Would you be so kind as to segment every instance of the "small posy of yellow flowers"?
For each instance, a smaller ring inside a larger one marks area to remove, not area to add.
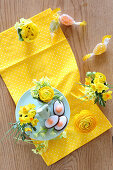
[[[38,28],[37,28],[36,24],[35,24],[31,22],[31,23],[28,24],[23,26],[22,28],[21,35],[24,41],[27,42],[32,42],[37,36],[39,32]]]
[[[36,114],[36,110],[35,109],[34,110],[35,106],[34,104],[30,104],[28,105],[22,106],[20,107],[19,116],[20,125],[22,126],[24,124],[30,123],[33,125],[31,126],[36,126],[38,122],[38,119],[34,119],[34,118]]]
[[[85,86],[85,97],[89,100],[93,100],[95,104],[96,103],[99,102],[100,105],[105,106],[105,104],[108,99],[112,99],[112,95],[111,97],[112,91],[106,91],[110,88],[106,82],[106,76],[104,74],[97,72],[87,72],[86,74],[87,78],[85,78],[85,85],[82,86]]]
[[[52,100],[54,96],[54,91],[52,87],[46,86],[39,89],[39,96],[40,100],[42,100],[44,102],[48,102]]]
[[[39,32],[39,30],[36,24],[34,24],[31,20],[22,18],[20,19],[20,23],[18,22],[16,22],[15,27],[17,31],[19,38],[20,41],[31,42],[38,36]]]
[[[83,57],[83,61],[84,61],[91,57],[95,55],[99,55],[103,53],[107,50],[107,46],[109,42],[110,38],[111,40],[111,35],[105,35],[102,39],[102,43],[97,44],[93,51],[93,53],[87,54],[87,55]]]
[[[106,101],[110,99],[112,99],[112,91],[109,91],[102,94],[102,96],[103,100]]]
[[[78,132],[79,131],[81,133],[88,133],[94,130],[97,124],[97,121],[95,115],[88,110],[82,110],[79,114],[75,115],[74,120],[74,125]]]
[[[42,153],[46,152],[47,148],[48,150],[48,145],[49,141],[48,140],[42,141],[37,141],[33,139],[32,139],[34,146],[35,144],[36,149],[32,149],[32,151],[36,154],[38,154],[42,155]]]

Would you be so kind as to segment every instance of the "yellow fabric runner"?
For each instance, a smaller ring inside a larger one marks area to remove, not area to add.
[[[47,9],[47,10],[31,18],[30,18],[34,23],[38,25],[40,31],[40,35],[38,37],[35,41],[31,43],[27,43],[19,41],[18,38],[17,33],[14,27],[11,28],[1,33],[0,34],[0,73],[8,89],[16,104],[23,93],[29,89],[33,86],[32,80],[35,79],[39,80],[43,76],[48,76],[51,80],[53,88],[54,87],[61,91],[66,97],[70,105],[71,111],[71,115],[69,123],[66,129],[67,133],[67,139],[53,140],[49,141],[49,148],[42,156],[47,165],[50,165],[54,163],[78,148],[87,143],[107,130],[112,127],[107,119],[97,106],[90,102],[84,102],[73,97],[72,93],[78,97],[84,95],[84,89],[77,84],[80,78],[78,69],[76,61],[72,51],[61,29],[59,29],[58,34],[55,38],[56,38],[55,42],[56,43],[52,44],[49,30],[49,26],[52,19],[50,13],[51,15],[51,9]],[[96,115],[98,122],[97,127],[91,132],[87,134],[80,134],[73,128],[72,124],[73,116],[78,113],[83,109],[87,109]]]

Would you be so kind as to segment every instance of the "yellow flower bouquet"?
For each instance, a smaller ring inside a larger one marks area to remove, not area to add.
[[[81,84],[85,87],[85,95],[84,97],[89,100],[93,100],[95,104],[96,103],[99,103],[99,105],[104,106],[105,106],[107,100],[112,99],[112,91],[108,90],[111,88],[113,88],[108,84],[107,84],[106,80],[106,76],[104,74],[97,72],[87,72],[86,75],[85,81],[85,85]]]
[[[35,116],[36,116],[36,110],[33,108],[37,107],[33,104],[27,104],[29,105],[22,106],[20,107],[19,114],[19,121],[17,121],[14,123],[10,123],[12,126],[6,133],[4,137],[0,140],[1,141],[3,140],[5,136],[10,135],[11,135],[11,134],[16,132],[16,135],[15,133],[14,138],[17,140],[15,141],[21,140],[25,141],[26,139],[27,141],[26,136],[29,136],[29,132],[32,132],[32,130],[36,131],[36,127],[35,127],[39,121]],[[27,135],[26,133],[27,131]]]
[[[17,22],[16,21],[15,28],[17,31],[19,38],[20,41],[31,42],[36,38],[37,38],[38,34],[39,34],[39,30],[36,24],[34,24],[31,20],[22,18],[21,17],[20,22],[21,23]]]

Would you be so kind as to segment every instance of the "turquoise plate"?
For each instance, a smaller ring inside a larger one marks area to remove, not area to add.
[[[38,118],[39,122],[38,121],[37,126],[35,126],[37,130],[36,131],[32,130],[32,132],[26,132],[27,135],[29,135],[29,137],[33,139],[42,141],[45,140],[50,140],[57,137],[58,136],[63,132],[66,127],[63,130],[59,131],[54,130],[55,134],[51,134],[51,132],[53,129],[54,128],[48,129],[48,130],[45,136],[41,136],[39,132],[39,136],[38,134],[37,138],[35,134],[40,130],[40,127],[44,127],[44,122],[46,121],[42,119],[39,117],[40,116],[36,114],[35,118]],[[42,104],[42,102],[37,99],[36,99],[31,96],[30,89],[24,93],[21,97],[17,104],[15,113],[16,117],[16,121],[19,121],[19,113],[18,115],[20,108],[20,106],[22,106],[30,104],[34,104],[36,107],[35,109],[37,110]],[[64,114],[68,119],[67,125],[68,124],[70,117],[70,109],[69,104],[67,100],[63,94],[59,91],[56,89],[54,89],[54,92],[59,92],[62,97],[63,95],[62,103],[63,101],[65,108],[65,112]],[[53,99],[49,104],[49,108],[51,115],[54,115],[53,110],[53,103],[54,103],[56,99]]]

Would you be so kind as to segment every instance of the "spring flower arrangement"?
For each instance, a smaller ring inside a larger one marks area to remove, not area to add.
[[[82,110],[80,113],[75,115],[73,121],[74,119],[74,126],[76,130],[80,133],[88,133],[94,130],[97,125],[97,121],[94,113],[92,113],[88,110]]]
[[[112,98],[112,91],[108,90],[113,87],[112,86],[107,84],[106,80],[106,76],[104,74],[97,72],[87,72],[86,75],[85,81],[85,85],[83,85],[85,88],[85,95],[84,97],[89,100],[93,100],[95,104],[96,103],[99,103],[99,105],[104,106],[105,106],[107,100],[113,99]]]
[[[29,105],[22,106],[20,107],[19,116],[19,121],[18,121],[15,123],[10,123],[12,126],[10,130],[9,128],[9,130],[1,140],[4,139],[5,136],[9,134],[11,135],[12,133],[16,132],[16,135],[15,133],[14,138],[16,138],[16,140],[20,140],[20,138],[24,141],[26,138],[26,133],[24,132],[32,132],[32,130],[36,131],[36,128],[35,127],[39,121],[37,118],[35,118],[36,113],[35,106],[34,104],[27,104]],[[28,134],[27,136],[29,136]]]
[[[57,32],[59,28],[60,24],[60,23],[66,26],[70,26],[75,25],[85,26],[86,25],[86,21],[81,22],[77,22],[70,16],[66,14],[61,14],[61,10],[59,8],[55,8],[57,9],[53,10],[51,15],[53,20],[51,21],[50,26],[50,32],[52,39]]]
[[[89,58],[94,56],[95,54],[96,56],[100,55],[106,51],[107,49],[108,44],[110,39],[111,39],[111,35],[105,35],[102,39],[102,43],[97,44],[92,53],[88,54],[87,55],[83,57],[83,61],[87,60]]]
[[[34,41],[37,37],[39,33],[39,30],[36,24],[34,24],[30,19],[26,19],[22,18],[21,17],[20,22],[16,22],[15,27],[15,28],[17,31],[19,38],[20,41],[30,42]]]
[[[52,87],[50,83],[50,79],[49,81],[48,77],[45,77],[41,78],[38,82],[37,80],[33,80],[33,82],[35,85],[31,90],[31,95],[35,98],[36,98],[45,103],[48,103],[49,102],[53,99],[58,99],[59,101],[62,100],[63,96],[59,95],[59,93],[55,93],[53,88]]]

